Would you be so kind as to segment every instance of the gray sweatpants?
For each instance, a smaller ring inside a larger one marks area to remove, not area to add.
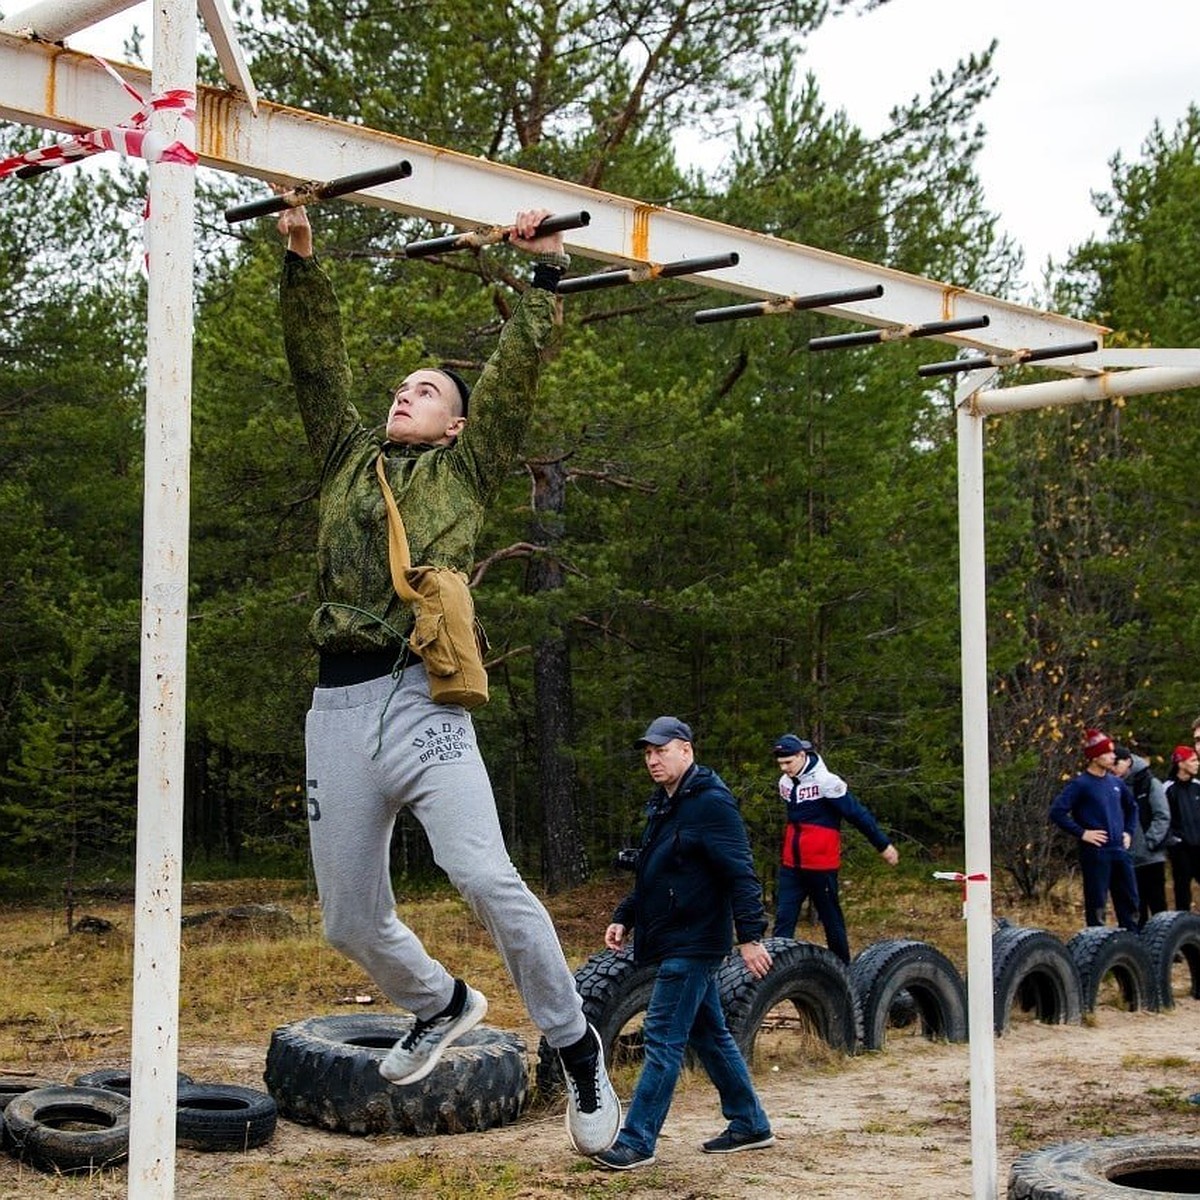
[[[308,814],[312,855],[327,940],[363,967],[393,1003],[427,1019],[450,1003],[454,977],[426,951],[418,937],[398,919],[389,871],[389,843],[399,809],[406,806],[425,829],[435,859],[491,935],[534,1023],[556,1049],[573,1043],[587,1032],[580,999],[548,912],[521,879],[506,850],[490,783],[469,715],[461,708],[432,703],[423,665],[407,666],[398,685],[390,676],[347,687],[316,688],[306,724]]]

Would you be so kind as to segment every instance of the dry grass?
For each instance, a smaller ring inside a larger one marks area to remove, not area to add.
[[[288,1124],[271,1156],[215,1156],[180,1150],[181,1196],[243,1200],[382,1200],[383,1196],[493,1197],[531,1200],[572,1193],[583,1197],[680,1197],[680,1174],[658,1166],[635,1177],[598,1175],[587,1163],[543,1147],[562,1147],[561,1115],[558,1107],[534,1107],[515,1126],[468,1138],[346,1139]],[[215,919],[183,929],[179,1066],[199,1078],[258,1086],[271,1030],[317,1012],[349,1011],[363,997],[380,998],[371,980],[323,941],[316,904],[300,885],[248,880],[185,889],[184,917],[246,903],[271,907],[261,920]],[[7,965],[6,987],[0,989],[0,1072],[70,1082],[81,1072],[129,1063],[130,977],[133,957],[133,903],[108,900],[90,904],[80,913],[112,922],[111,932],[66,934],[61,913],[38,907],[0,909],[0,959]],[[916,937],[940,947],[961,969],[966,962],[960,891],[928,877],[932,867],[904,872],[852,867],[843,879],[846,916],[855,950],[884,937]],[[433,952],[490,995],[489,1023],[525,1034],[532,1054],[538,1040],[487,936],[456,895],[436,893],[400,901],[403,915]],[[965,1129],[969,1119],[964,1096],[948,1097],[932,1116],[878,1101],[878,1111],[862,1112],[855,1129],[831,1130],[822,1149],[801,1137],[786,1146],[790,1171],[819,1174],[831,1156],[857,1153],[865,1133],[872,1144],[914,1145],[927,1156],[941,1135]],[[848,1060],[801,1030],[767,1035],[755,1058],[764,1086],[803,1078],[817,1093],[840,1084],[866,1092],[881,1087],[880,1061]],[[1096,1137],[1130,1121],[1148,1128],[1190,1120],[1184,1086],[1141,1087],[1115,1118],[1103,1078],[1077,1091],[1070,1112],[1061,1114],[1061,1128]],[[573,967],[599,947],[611,910],[628,883],[628,876],[597,883],[547,901]],[[127,1194],[124,1168],[83,1178],[55,1178],[8,1160],[0,1160],[0,1200],[32,1200],[33,1196],[115,1198]],[[1015,922],[1049,929],[1065,939],[1079,927],[1080,899],[1070,888],[1045,906],[1022,908],[1000,895],[995,908]],[[1002,1117],[1008,1145],[1019,1149],[1046,1140],[1046,1101],[1018,1087]],[[760,1163],[739,1161],[720,1171],[738,1170],[735,1177],[711,1175],[710,1186],[689,1176],[688,1197],[781,1195],[768,1173],[757,1183]],[[938,1053],[959,1049],[903,1038],[890,1050],[883,1075],[924,1079]],[[1194,1058],[1139,1057],[1131,1044],[1125,1061],[1113,1060],[1123,1074],[1176,1077],[1193,1069]],[[705,1079],[684,1076],[675,1110],[711,1108],[711,1088]],[[776,1100],[780,1124],[806,1119],[805,1103]],[[761,1163],[762,1172],[777,1170],[783,1160]],[[635,1075],[618,1081],[627,1096]],[[696,1164],[709,1179],[710,1163]]]
[[[214,921],[183,929],[180,992],[180,1054],[193,1046],[265,1043],[272,1029],[304,1015],[355,1005],[359,997],[381,998],[366,974],[324,943],[316,901],[297,883],[250,880],[226,883],[189,885],[184,894],[184,917],[236,905],[263,905],[283,912],[284,921]],[[131,902],[100,900],[77,913],[111,922],[112,932],[67,934],[61,910],[38,907],[0,908],[0,957],[9,967],[11,982],[0,994],[0,1060],[9,1071],[53,1062],[55,1078],[65,1080],[127,1052],[135,913]],[[936,946],[964,969],[966,931],[958,888],[922,875],[873,869],[843,879],[843,900],[854,948],[888,937],[918,937]],[[487,935],[457,896],[447,892],[399,902],[404,918],[434,953],[490,995],[492,1024],[532,1032]],[[601,947],[603,930],[629,878],[620,876],[546,900],[573,967]],[[1066,893],[1063,900],[1031,907],[997,901],[996,910],[1018,924],[1038,925],[1067,938],[1078,927],[1079,899]],[[820,930],[801,927],[797,935],[821,941]]]

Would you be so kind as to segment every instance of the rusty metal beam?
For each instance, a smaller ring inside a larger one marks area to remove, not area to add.
[[[569,249],[593,259],[627,266],[737,253],[737,266],[692,279],[707,286],[761,299],[883,286],[881,298],[818,310],[873,327],[904,326],[988,316],[987,328],[937,339],[976,350],[1012,350],[1075,344],[1093,338],[1102,342],[1105,328],[762,234],[442,149],[261,100],[256,117],[245,100],[231,91],[198,88],[198,152],[203,166],[284,184],[341,177],[404,158],[413,164],[412,177],[354,195],[356,200],[459,228],[507,223],[517,209],[538,206],[557,212],[587,210],[591,223],[568,236]],[[0,118],[62,132],[117,125],[128,117],[128,98],[87,55],[0,33]],[[1103,353],[1055,362],[1060,370],[1090,375],[1104,368]],[[117,67],[138,91],[149,92],[149,74],[136,66]]]

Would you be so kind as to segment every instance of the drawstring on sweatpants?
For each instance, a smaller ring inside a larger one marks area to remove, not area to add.
[[[391,673],[394,684],[386,699],[379,718],[376,747],[371,756],[373,762],[382,751],[382,738],[385,719],[391,703],[402,683],[408,655],[414,653],[409,638],[402,635],[382,617],[372,612],[347,603],[337,602],[327,602],[326,607],[338,607],[367,617],[377,622],[382,628],[401,642],[401,647],[397,654],[396,664]]]

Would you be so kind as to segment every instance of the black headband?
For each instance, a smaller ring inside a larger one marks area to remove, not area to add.
[[[456,386],[460,395],[463,417],[467,417],[469,401],[471,394],[471,388],[463,377],[451,367],[441,366],[436,369],[449,378]]]

